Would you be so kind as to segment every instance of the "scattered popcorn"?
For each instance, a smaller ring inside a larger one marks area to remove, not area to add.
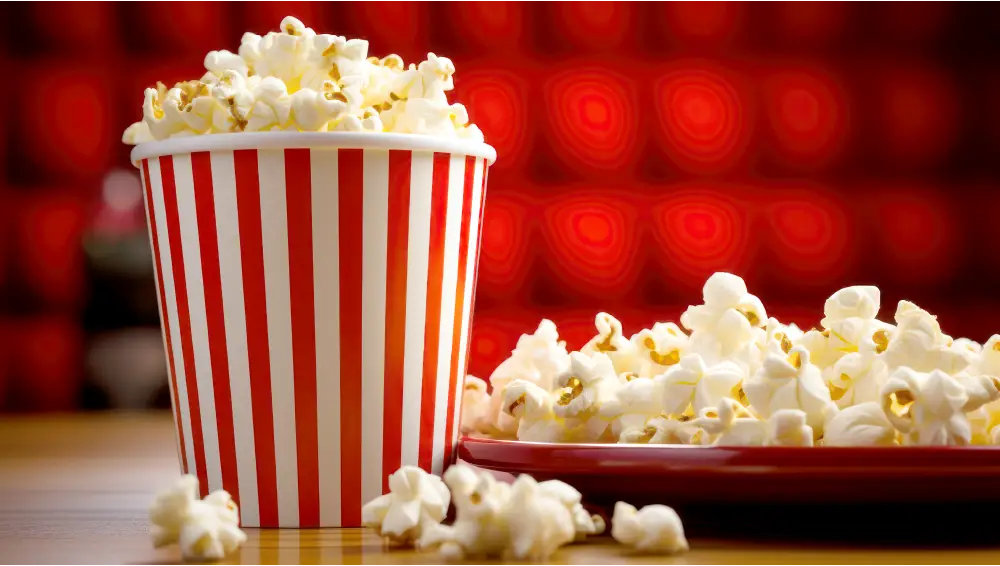
[[[544,320],[534,334],[522,336],[509,359],[501,363],[490,379],[493,389],[487,421],[478,431],[493,436],[541,442],[616,442],[622,444],[885,446],[899,444],[987,444],[1000,437],[1000,334],[982,344],[944,334],[935,316],[908,301],[899,301],[892,324],[878,320],[882,293],[874,286],[852,286],[837,291],[825,301],[821,328],[806,331],[767,316],[763,305],[738,276],[717,272],[705,282],[702,305],[691,306],[681,315],[681,325],[661,321],[628,337],[620,321],[606,312],[595,317],[596,335],[577,352],[568,352],[552,321]],[[478,418],[483,392],[469,392],[468,424]]]
[[[420,468],[413,466],[405,466],[389,476],[390,493],[381,496],[366,504],[362,509],[362,524],[375,530],[377,534],[398,545],[411,545],[418,541],[431,526],[440,524],[447,514],[451,497],[448,489],[439,477],[429,474]]]
[[[368,41],[318,33],[290,15],[281,21],[278,31],[260,35],[245,33],[237,53],[222,50],[209,52],[204,59],[205,73],[199,80],[182,82],[169,89],[161,84],[144,92],[143,120],[129,127],[123,135],[123,143],[135,144],[175,137],[235,132],[292,131],[338,131],[411,133],[483,142],[481,130],[470,122],[464,105],[448,102],[446,93],[454,88],[455,67],[451,60],[428,52],[426,61],[407,67],[397,54],[382,58],[368,57]]]
[[[613,538],[620,543],[629,546],[637,552],[652,554],[670,554],[683,552],[689,549],[680,518],[673,509],[664,505],[649,505],[637,511],[635,507],[627,503],[619,501],[615,504],[611,533]]]
[[[238,508],[228,493],[223,490],[214,491],[203,500],[198,499],[198,481],[194,476],[186,475],[179,480],[175,486],[158,495],[150,509],[150,535],[156,548],[177,543],[185,560],[219,560],[233,552],[246,541],[246,535],[239,528],[239,517]]]
[[[529,475],[520,475],[512,485],[496,481],[489,473],[481,473],[462,463],[449,467],[444,476],[444,482],[450,490],[456,510],[455,522],[449,526],[435,523],[425,530],[417,544],[420,549],[437,549],[442,559],[451,561],[496,558],[538,561],[548,559],[559,547],[589,535],[603,532],[604,524],[600,517],[589,517],[583,509],[579,492],[562,482],[552,481],[538,483]]]

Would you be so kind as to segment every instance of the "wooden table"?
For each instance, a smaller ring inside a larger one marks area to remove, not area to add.
[[[177,548],[154,550],[146,536],[146,512],[154,492],[171,483],[179,474],[169,414],[152,413],[0,418],[0,561],[7,563],[144,563],[177,562],[181,559]],[[984,549],[851,548],[840,546],[815,546],[798,543],[755,543],[691,539],[691,552],[675,557],[633,557],[606,536],[594,541],[564,548],[552,560],[556,563],[666,563],[689,564],[734,563],[949,563],[1000,563],[1000,550]],[[386,549],[375,535],[360,529],[280,530],[248,529],[249,542],[229,560],[233,563],[435,563],[436,555]],[[1000,545],[1000,535],[991,542]]]

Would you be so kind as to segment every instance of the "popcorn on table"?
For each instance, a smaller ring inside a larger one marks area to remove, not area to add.
[[[638,510],[630,504],[620,501],[615,504],[611,533],[612,537],[620,543],[630,547],[639,553],[658,554],[672,554],[687,551],[689,548],[680,518],[672,508],[664,505],[650,505]]]
[[[184,559],[199,560],[214,560],[221,559],[233,552],[246,541],[247,537],[239,528],[239,511],[228,492],[217,489],[202,500],[198,498],[198,481],[194,476],[185,475],[172,487],[157,495],[149,511],[149,532],[155,548],[178,543]]]
[[[762,301],[750,292],[741,277],[717,272],[705,282],[701,304],[685,309],[678,324],[662,321],[628,336],[620,321],[603,311],[595,317],[596,335],[577,352],[568,352],[553,322],[544,319],[534,334],[523,335],[509,359],[500,364],[489,380],[493,391],[486,395],[477,383],[468,396],[463,423],[482,435],[540,442],[616,442],[621,443],[831,446],[994,443],[1000,439],[1000,334],[982,344],[944,334],[935,316],[909,301],[899,301],[891,323],[878,320],[882,292],[875,286],[853,286],[836,291],[824,304],[820,328],[803,332],[795,325],[768,318]]]
[[[450,492],[439,477],[428,473],[416,466],[405,466],[389,476],[389,492],[371,501],[362,508],[362,524],[373,529],[381,536],[395,544],[409,545],[420,539],[431,526],[440,524],[446,517],[451,498]]]
[[[143,119],[128,127],[122,136],[125,143],[136,144],[177,137],[222,133],[270,131],[311,131],[394,132],[483,141],[482,131],[470,122],[465,106],[447,100],[447,92],[453,90],[455,67],[451,60],[429,52],[425,61],[407,66],[399,56],[369,57],[368,41],[317,33],[292,16],[282,19],[278,31],[260,35],[245,33],[237,53],[222,50],[209,52],[204,59],[205,73],[200,79],[179,83],[170,88],[161,83],[144,91]]]

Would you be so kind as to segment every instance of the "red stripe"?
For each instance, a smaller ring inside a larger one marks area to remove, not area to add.
[[[258,498],[261,527],[273,527],[278,525],[278,511],[268,329],[266,314],[266,303],[257,154],[256,150],[236,150],[234,154],[236,189],[247,334],[248,355],[258,489]]]
[[[383,451],[382,459],[383,493],[388,493],[388,475],[396,471],[401,465],[401,453],[404,371],[408,234],[412,153],[408,151],[389,151],[389,190],[388,213],[385,343],[384,372]]]
[[[148,160],[142,160],[142,166],[145,185],[145,195],[154,261],[155,265],[162,323],[166,346],[167,361],[172,388],[172,407],[179,444],[181,466],[183,473],[188,474],[186,451],[182,422],[179,411],[179,404],[173,348],[170,326],[165,294],[159,243],[148,164]]]
[[[463,318],[465,294],[466,273],[468,262],[469,233],[471,226],[471,208],[476,160],[473,156],[466,157],[460,237],[458,251],[458,262],[455,309],[453,330],[448,405],[444,459],[445,465],[452,463],[452,453],[455,437],[456,420],[455,415],[456,390],[464,380],[465,367],[459,367],[460,342],[463,335]]]
[[[435,395],[437,374],[444,263],[444,243],[446,226],[450,154],[435,153],[433,160],[432,198],[429,243],[428,281],[427,286],[422,388],[420,428],[420,444],[418,458],[419,466],[430,473],[432,464],[435,409]]]
[[[489,165],[485,157],[482,161],[483,170],[480,199],[479,222],[477,228],[475,255],[475,261],[473,268],[472,292],[470,306],[469,333],[469,337],[466,348],[466,360],[468,360],[471,353],[471,340],[474,314],[476,303],[476,296],[478,277],[479,262],[481,247],[481,240],[482,236],[486,194]]]
[[[172,156],[163,156],[159,158],[163,185],[164,206],[171,257],[183,361],[187,386],[187,400],[189,407],[196,472],[202,496],[208,495],[207,472],[200,409],[200,405],[193,351],[193,346],[183,250],[181,240],[174,170]]]
[[[219,443],[222,481],[223,488],[227,490],[238,503],[239,485],[236,464],[236,454],[227,342],[222,294],[216,219],[210,153],[200,152],[191,154],[194,193],[200,244],[208,336]]]
[[[363,224],[363,150],[339,149],[338,157],[340,296],[341,382],[341,494],[342,525],[359,525],[361,520],[362,395],[362,280],[363,258],[362,254]]]
[[[297,457],[299,511],[299,526],[304,528],[317,527],[320,519],[318,453],[316,355],[312,226],[310,149],[285,149],[286,193],[289,263],[290,307],[291,313]]]

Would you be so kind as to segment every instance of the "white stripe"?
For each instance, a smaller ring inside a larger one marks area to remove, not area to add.
[[[450,386],[450,371],[453,348],[453,335],[455,315],[455,303],[457,291],[457,273],[463,200],[465,157],[460,155],[453,155],[450,159],[444,250],[438,362],[436,382],[436,396],[434,422],[432,473],[439,474],[443,471],[444,451],[444,441],[450,433],[447,429],[448,397]]]
[[[389,162],[387,151],[367,150],[363,154],[363,227],[362,250],[363,259],[362,276],[362,430],[363,436],[361,464],[362,470],[361,501],[362,505],[382,494],[382,476],[385,331],[386,302]]]
[[[476,266],[478,240],[477,235],[480,209],[482,202],[481,184],[483,179],[483,160],[476,158],[471,197],[469,230],[467,250],[460,250],[460,253],[466,253],[466,264],[465,283],[463,294],[462,330],[460,336],[458,367],[459,377],[456,384],[454,422],[455,426],[451,432],[454,446],[457,450],[457,442],[461,425],[460,418],[465,378],[467,370],[467,361],[466,357],[471,330],[470,326],[472,293],[475,283],[474,279]]]
[[[413,152],[411,159],[410,207],[408,226],[406,310],[405,314],[403,408],[401,447],[401,465],[418,465],[419,454],[424,344],[424,335],[429,254],[429,238],[432,201],[433,167],[433,154]]]
[[[148,162],[150,174],[154,210],[160,247],[161,262],[163,269],[164,290],[167,308],[168,319],[173,322],[171,326],[171,341],[173,349],[175,376],[177,386],[179,411],[184,440],[188,471],[192,474],[196,473],[196,466],[191,428],[190,411],[179,326],[179,319],[171,255],[163,194],[162,178],[158,158],[151,158]]]
[[[154,260],[156,251],[153,245],[152,223],[150,221],[150,215],[155,213],[148,208],[152,206],[151,200],[148,204],[145,197],[147,180],[143,169],[140,163],[139,172],[144,196],[143,200],[149,236],[151,255],[154,259],[153,264],[153,277],[156,294],[156,301],[164,344],[164,359],[167,364],[165,368],[167,375],[167,383],[172,405],[174,398],[174,388],[168,360],[169,352],[167,345],[167,332],[164,323],[164,311],[160,299],[159,268]],[[175,438],[178,460],[183,469],[183,462],[181,462],[180,437],[175,433]],[[174,421],[175,431],[180,427],[177,417],[176,407],[172,414]]]
[[[174,157],[174,166],[181,244],[184,255],[193,355],[202,429],[207,480],[209,491],[223,488],[218,431],[215,406],[213,376],[207,324],[207,317],[204,292],[204,284],[193,182],[193,174],[190,154],[179,154]]]
[[[320,504],[320,524],[327,527],[341,525],[340,378],[339,246],[338,155],[337,150],[312,150],[310,155],[311,173],[313,258],[314,262],[314,295],[316,346],[318,461]]]
[[[269,344],[277,487],[278,519],[281,527],[296,527],[299,523],[297,456],[295,422],[294,375],[291,336],[290,293],[284,155],[282,150],[258,151],[261,218],[267,322]]]
[[[236,465],[238,474],[241,521],[243,526],[254,527],[260,524],[256,459],[248,351],[244,292],[242,274],[242,262],[236,189],[234,157],[232,152],[212,152],[211,158],[218,241],[221,287],[224,313],[236,455]]]

